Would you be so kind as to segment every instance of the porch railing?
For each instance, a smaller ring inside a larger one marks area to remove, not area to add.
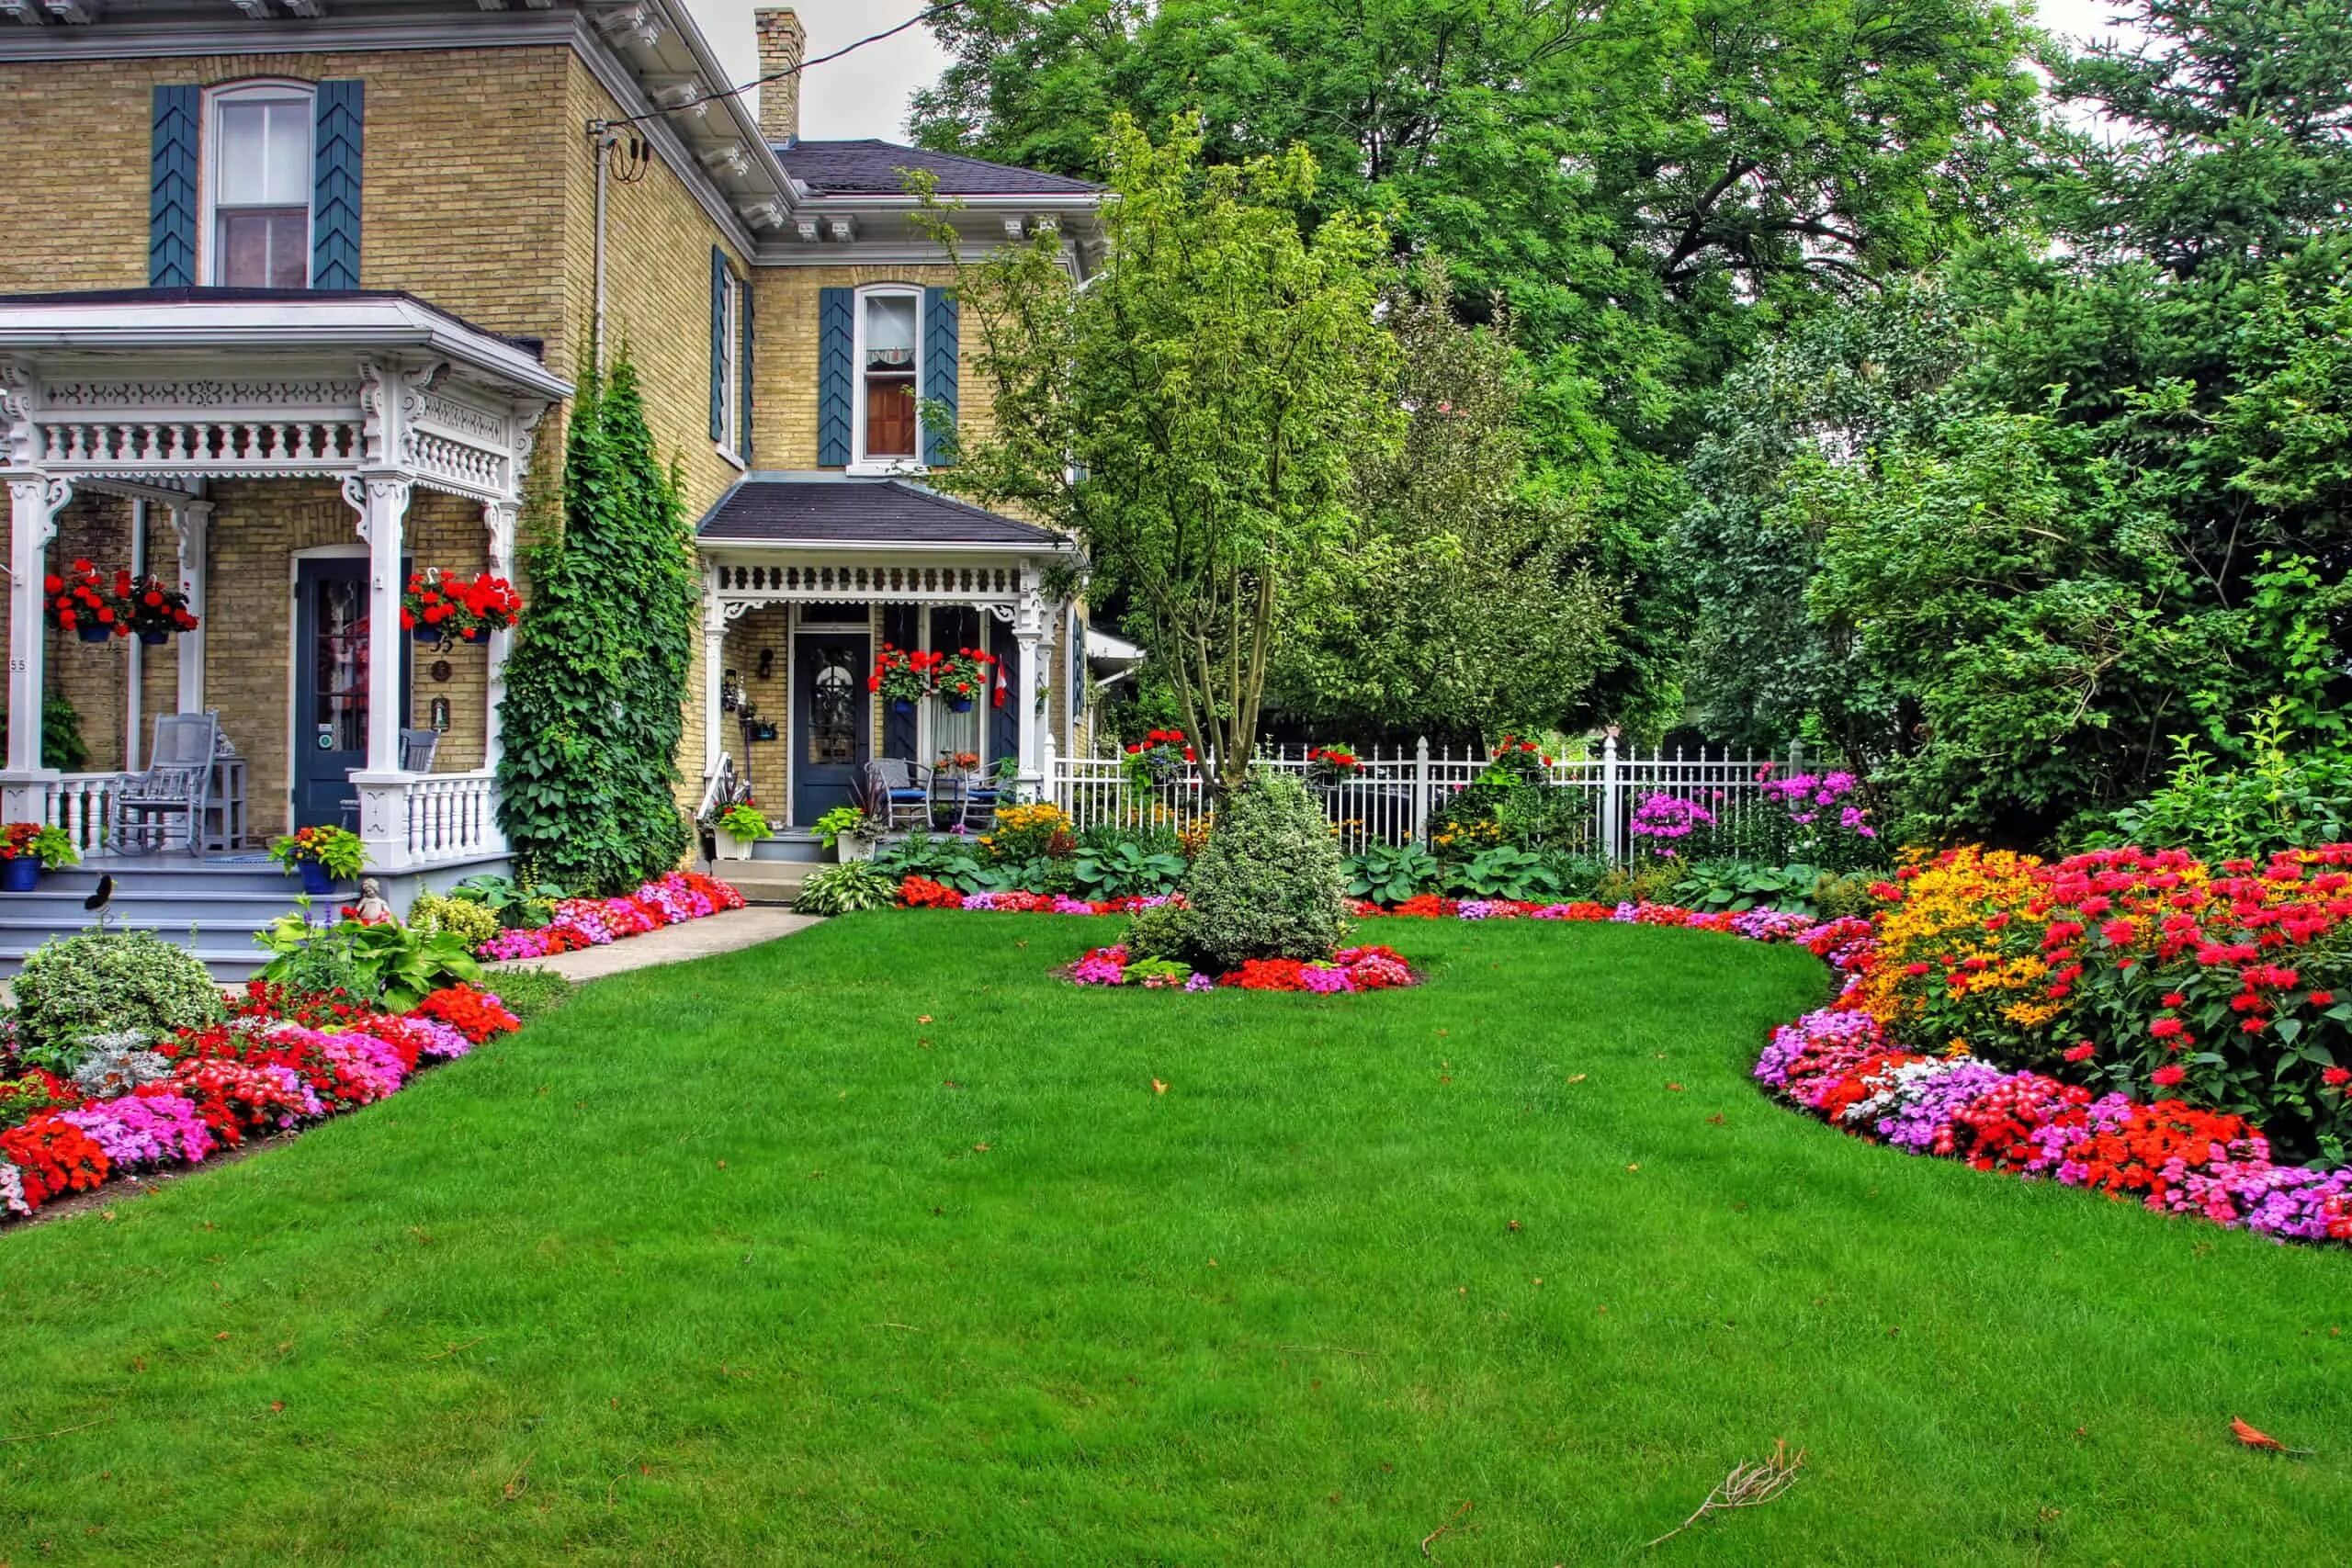
[[[39,819],[44,823],[63,829],[72,839],[78,852],[85,855],[103,852],[107,825],[110,820],[114,799],[128,774],[118,772],[62,774],[45,782]]]
[[[1585,796],[1585,812],[1561,847],[1626,864],[1638,848],[1630,830],[1633,813],[1648,796],[1665,795],[1703,805],[1722,829],[1736,835],[1747,818],[1773,808],[1758,776],[1766,765],[1801,767],[1802,754],[1772,759],[1697,751],[1623,751],[1610,737],[1594,755],[1555,758],[1549,770],[1553,784]],[[1432,812],[1485,772],[1492,760],[1483,749],[1432,749],[1424,740],[1410,750],[1361,750],[1362,771],[1342,782],[1318,786],[1344,850],[1357,853],[1370,844],[1427,841]],[[1049,757],[1043,786],[1047,798],[1064,809],[1080,829],[1096,825],[1189,827],[1206,810],[1200,773],[1193,765],[1158,787],[1139,787],[1129,779],[1124,756]],[[1261,747],[1258,761],[1266,766],[1305,776],[1309,770],[1306,746]]]
[[[496,820],[494,775],[486,768],[462,773],[408,775],[391,783],[372,783],[358,786],[362,794],[380,792],[393,795],[386,819],[400,826],[390,856],[379,849],[371,857],[371,870],[393,872],[503,853],[507,846]],[[114,801],[129,774],[119,773],[60,774],[39,783],[39,820],[64,829],[83,855],[105,853]]]

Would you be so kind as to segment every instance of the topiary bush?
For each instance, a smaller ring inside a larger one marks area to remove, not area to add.
[[[199,1028],[225,1016],[220,989],[196,956],[145,931],[92,931],[49,942],[28,956],[14,984],[17,1005],[18,1055],[28,1064],[67,1075],[77,1066],[93,1036],[135,1031],[154,1041],[183,1028]]]
[[[1183,923],[1189,953],[1159,953],[1219,971],[1236,968],[1250,958],[1328,959],[1347,932],[1344,861],[1322,810],[1295,777],[1257,768],[1241,787],[1227,794],[1219,804],[1214,829],[1187,876],[1184,889],[1191,915]]]

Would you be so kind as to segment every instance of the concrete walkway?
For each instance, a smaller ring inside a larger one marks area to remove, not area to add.
[[[492,974],[513,968],[543,968],[577,982],[740,950],[797,932],[820,921],[819,917],[797,914],[783,908],[757,906],[684,922],[612,943],[546,957],[503,961],[483,965]]]

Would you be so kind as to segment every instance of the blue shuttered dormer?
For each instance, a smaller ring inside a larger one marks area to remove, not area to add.
[[[820,290],[818,378],[818,466],[843,467],[852,461],[855,291],[848,288],[824,288]]]
[[[311,223],[312,244],[311,288],[325,289],[356,289],[361,287],[361,221],[364,130],[364,84],[357,80],[330,80],[318,83],[314,101],[314,176]]]
[[[155,287],[182,288],[195,285],[199,148],[202,96],[199,87],[187,85],[158,85],[153,92],[150,255],[150,284]]]
[[[925,403],[944,405],[947,417],[935,421],[926,408],[922,446],[922,459],[927,466],[941,466],[950,461],[950,437],[955,425],[958,384],[959,321],[956,296],[951,288],[933,287],[923,289],[922,318],[922,385],[919,394]]]

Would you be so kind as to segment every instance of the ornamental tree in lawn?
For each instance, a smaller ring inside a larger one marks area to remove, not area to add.
[[[526,519],[531,596],[516,633],[502,713],[505,750],[499,767],[501,822],[513,847],[548,876],[577,891],[622,892],[674,868],[687,850],[688,830],[674,794],[698,597],[689,532],[674,475],[657,461],[635,370],[625,355],[602,383],[588,382],[571,411],[560,494],[560,525],[546,462],[535,463]]]
[[[1122,116],[1103,138],[1102,155],[1115,196],[1103,209],[1107,247],[1100,271],[1080,288],[1056,232],[957,266],[960,306],[978,373],[992,385],[993,420],[933,481],[978,502],[1036,516],[1084,548],[1100,596],[1125,597],[1217,793],[1238,786],[1247,771],[1284,599],[1303,575],[1347,538],[1351,458],[1395,447],[1401,422],[1394,396],[1395,342],[1376,320],[1388,236],[1378,219],[1348,211],[1311,220],[1317,165],[1301,147],[1236,166],[1203,167],[1198,124],[1179,118],[1159,144]]]

